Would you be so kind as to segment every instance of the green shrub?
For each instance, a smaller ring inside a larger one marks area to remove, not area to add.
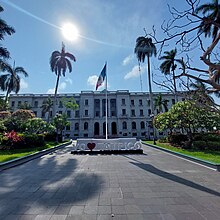
[[[202,150],[206,149],[207,147],[207,143],[206,142],[202,140],[201,141],[197,140],[199,141],[193,141],[192,147],[195,149]]]
[[[22,135],[24,139],[25,144],[24,148],[39,147],[44,146],[45,144],[44,135],[42,134],[22,134]]]
[[[220,142],[220,135],[215,133],[199,133],[201,134],[196,134],[192,135],[195,137],[193,137],[194,141],[209,141],[213,142],[212,141],[216,142]]]
[[[168,141],[168,137],[163,137],[157,140],[159,141],[157,142],[162,143],[167,143]]]
[[[209,142],[211,141],[207,142],[207,150],[209,150],[220,151],[220,142],[214,141]]]
[[[187,135],[183,134],[171,134],[168,136],[168,140],[171,145],[180,147],[184,145],[184,143],[188,141]]]

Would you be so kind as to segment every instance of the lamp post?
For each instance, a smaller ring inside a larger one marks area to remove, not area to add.
[[[152,121],[153,137],[153,144],[156,145],[156,131],[154,125],[154,121],[153,123],[154,119],[154,114],[151,114],[150,117]]]

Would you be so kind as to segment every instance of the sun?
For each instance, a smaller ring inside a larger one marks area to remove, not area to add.
[[[79,33],[79,32],[76,26],[70,23],[66,23],[62,26],[61,31],[62,29],[62,33],[64,37],[64,38],[70,41],[74,41],[78,39]]]

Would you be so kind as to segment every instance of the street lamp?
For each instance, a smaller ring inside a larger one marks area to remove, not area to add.
[[[156,130],[155,129],[153,119],[154,121],[154,114],[151,114],[150,117],[152,121],[153,137],[153,144],[156,145]]]

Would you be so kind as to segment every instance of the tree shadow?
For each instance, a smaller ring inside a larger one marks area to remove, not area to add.
[[[49,207],[55,207],[61,205],[59,204],[70,205],[85,203],[90,198],[98,194],[101,190],[103,180],[101,176],[88,171],[84,171],[78,163],[76,158],[75,160],[68,149],[64,149],[63,151],[59,151],[31,161],[22,165],[0,172],[0,219],[4,219],[7,215],[30,214],[41,214],[39,209],[33,207],[40,207],[45,210]],[[67,158],[62,158],[66,156]]]
[[[214,190],[208,188],[196,183],[178,176],[175,175],[161,170],[149,164],[145,164],[140,162],[129,162],[132,164],[146,171],[161,177],[184,185],[195,189],[198,190],[211,194],[216,196],[220,196],[220,193]],[[131,157],[130,159],[132,159]]]

